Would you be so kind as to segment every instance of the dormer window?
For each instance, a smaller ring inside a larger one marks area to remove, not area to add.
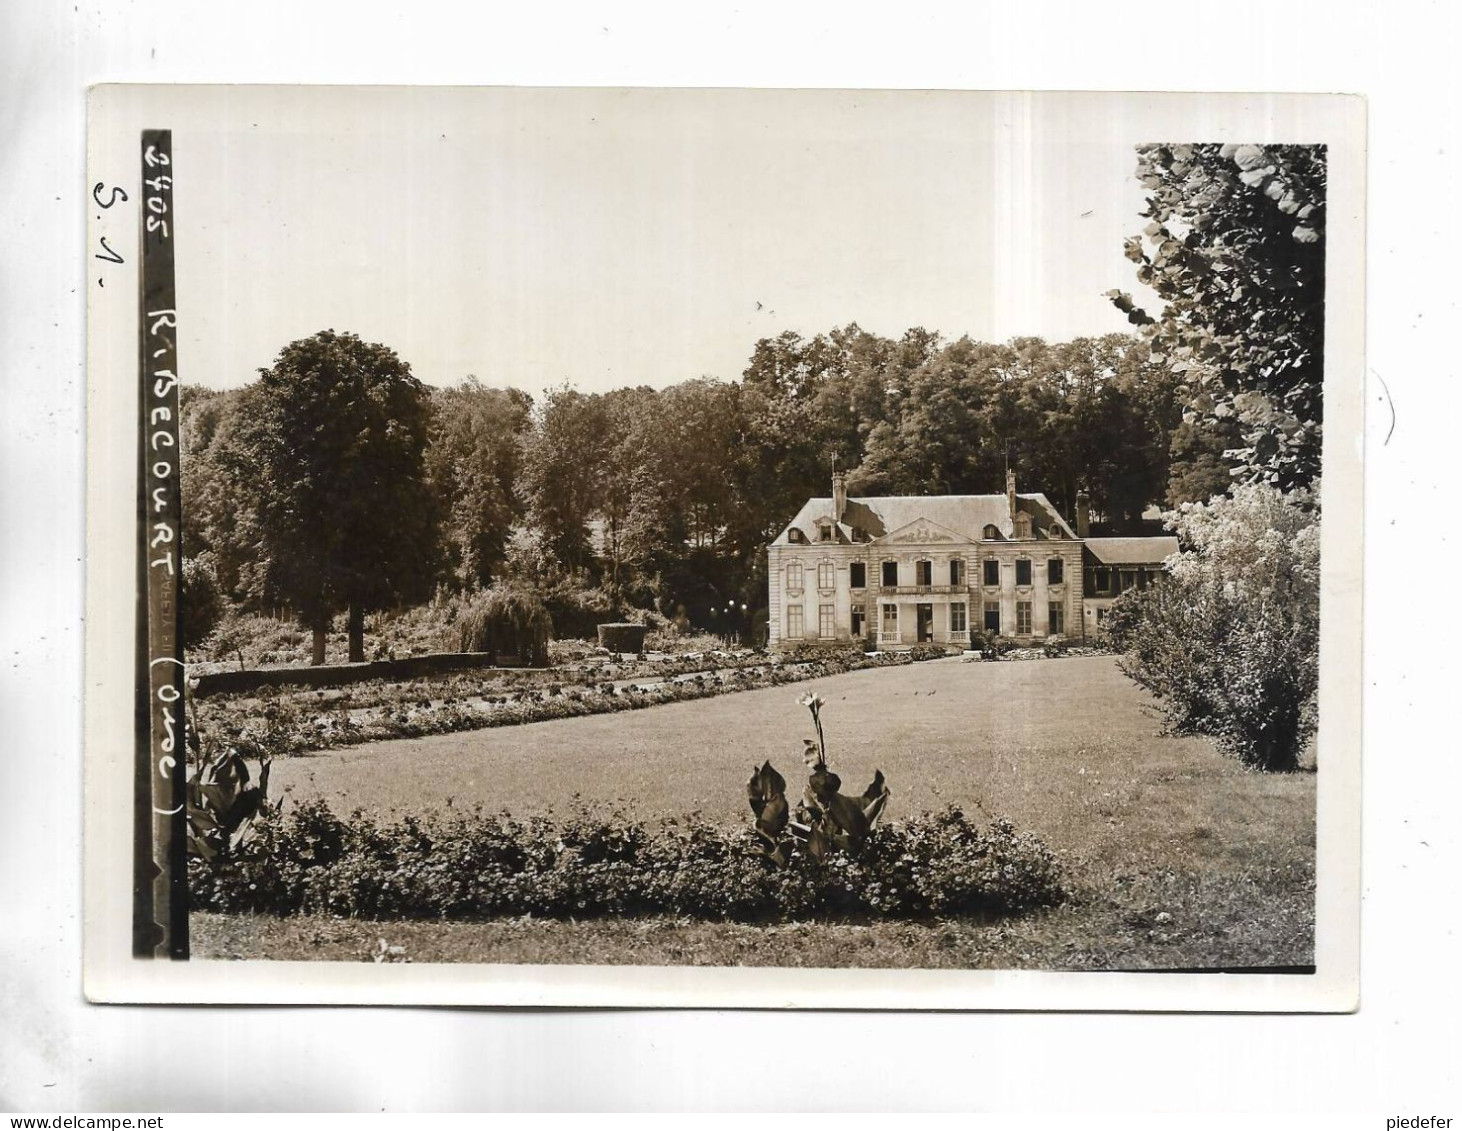
[[[828,522],[819,524],[820,540],[825,542],[834,541],[834,527],[832,523]]]
[[[984,527],[983,534],[984,540],[998,540],[1000,537],[1000,532],[997,526],[993,524],[988,524]]]
[[[788,542],[795,544],[806,544],[806,539],[803,533],[799,528],[792,527],[787,530]]]
[[[1015,538],[1020,539],[1028,539],[1032,537],[1032,532],[1031,517],[1027,514],[1022,512],[1017,514],[1014,519],[1014,526]]]

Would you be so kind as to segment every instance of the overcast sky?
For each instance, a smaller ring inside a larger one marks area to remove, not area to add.
[[[915,325],[994,342],[1029,333],[1057,339],[1129,329],[1101,292],[1138,289],[1121,241],[1142,227],[1132,139],[1108,101],[1072,96],[792,92],[367,90],[215,87],[190,100],[175,129],[176,226],[183,379],[223,388],[248,381],[290,341],[329,327],[390,345],[427,383],[448,384],[468,376],[533,392],[564,381],[588,391],[642,383],[659,386],[697,376],[740,377],[756,339],[791,329],[806,336],[851,322],[892,337]]]

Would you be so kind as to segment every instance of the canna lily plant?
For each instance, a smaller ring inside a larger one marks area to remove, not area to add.
[[[793,820],[786,796],[786,781],[767,761],[754,771],[746,789],[766,857],[779,867],[787,866],[795,848],[800,846],[807,855],[819,861],[835,850],[858,852],[887,803],[890,793],[880,769],[861,796],[851,798],[841,792],[841,778],[828,767],[825,737],[819,714],[826,701],[813,691],[798,697],[798,702],[811,711],[817,740],[804,739],[804,759],[809,771],[808,783]]]

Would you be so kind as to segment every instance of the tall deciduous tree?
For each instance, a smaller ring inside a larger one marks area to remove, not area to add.
[[[611,437],[610,423],[602,399],[579,392],[565,385],[548,391],[532,430],[525,435],[522,448],[522,489],[530,519],[551,552],[568,572],[585,571],[594,558],[587,525],[597,512],[600,500],[605,452]]]
[[[515,490],[519,474],[521,441],[529,426],[532,399],[519,390],[487,388],[471,376],[458,386],[433,390],[431,439],[426,452],[426,470],[444,510],[443,548],[446,556],[445,566],[460,587],[488,586],[501,569],[515,523],[523,516],[523,506]]]
[[[1139,308],[1128,294],[1109,292],[1113,301],[1149,337],[1155,355],[1185,380],[1191,420],[1237,421],[1242,443],[1228,453],[1236,479],[1288,488],[1309,486],[1320,474],[1324,325],[1326,154],[1322,146],[1201,144],[1139,146],[1137,176],[1147,191],[1145,235],[1127,240],[1127,255],[1138,264],[1138,279],[1155,290],[1165,305],[1156,318]]]
[[[243,413],[254,474],[244,479],[258,523],[262,561],[259,576],[262,598],[287,603],[314,632],[313,663],[322,663],[329,618],[342,608],[348,612],[349,658],[363,661],[363,620],[366,611],[420,599],[429,593],[437,557],[437,511],[423,462],[431,420],[429,394],[393,350],[329,329],[288,345],[248,391]]]
[[[181,485],[183,501],[183,544],[189,558],[208,556],[218,592],[227,606],[248,605],[257,593],[259,530],[248,481],[254,477],[247,389],[219,391],[186,385],[181,389]]]

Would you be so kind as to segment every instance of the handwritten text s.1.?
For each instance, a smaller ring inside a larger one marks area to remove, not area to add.
[[[92,197],[98,208],[106,211],[130,199],[126,191],[119,186],[109,186],[99,181],[93,186]],[[120,265],[125,262],[124,257],[109,246],[106,235],[98,235],[98,243],[102,250],[95,253],[94,258],[112,264]],[[99,276],[97,280],[99,287],[105,287],[105,276]],[[99,221],[103,218],[99,212],[95,217]]]

